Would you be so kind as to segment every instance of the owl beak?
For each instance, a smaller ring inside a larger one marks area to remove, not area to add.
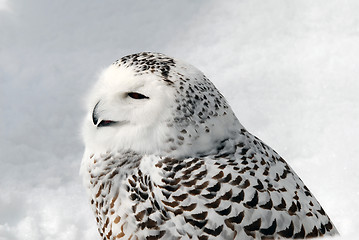
[[[92,120],[95,126],[96,124],[97,126],[99,118],[98,117],[98,108],[100,101],[95,105],[95,106],[92,113]]]
[[[95,106],[92,113],[92,120],[94,125],[98,127],[105,127],[113,125],[119,122],[116,121],[108,120],[100,120],[98,111],[99,112],[98,108],[100,103],[100,100]]]

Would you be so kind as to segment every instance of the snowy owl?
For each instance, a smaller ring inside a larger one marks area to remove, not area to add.
[[[337,230],[316,199],[289,165],[271,148],[246,130],[238,120],[225,99],[212,83],[201,72],[191,65],[158,53],[144,52],[123,57],[104,70],[89,96],[88,109],[83,128],[83,134],[85,149],[80,171],[94,211],[101,239],[107,240],[122,239],[201,239],[255,239],[310,238],[320,236],[337,234]]]

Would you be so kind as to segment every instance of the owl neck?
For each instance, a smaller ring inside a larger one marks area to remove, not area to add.
[[[209,117],[204,121],[193,118],[184,118],[180,120],[171,121],[169,120],[167,124],[168,131],[163,141],[158,155],[180,158],[204,156],[204,154],[210,155],[216,152],[219,145],[224,141],[230,139],[235,140],[241,133],[241,129],[245,129],[244,128],[237,119],[231,109],[228,109],[226,113],[219,114],[215,116]]]

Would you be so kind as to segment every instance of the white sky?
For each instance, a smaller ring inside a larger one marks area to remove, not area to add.
[[[8,1],[6,0],[0,0],[0,11],[7,10],[9,10]]]

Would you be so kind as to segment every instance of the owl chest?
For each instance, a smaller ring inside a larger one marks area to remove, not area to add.
[[[147,175],[143,175],[139,170],[128,174],[112,173],[113,177],[109,173],[107,178],[97,179],[92,182],[92,196],[91,203],[95,214],[99,232],[103,239],[126,239],[130,236],[136,237],[138,232],[148,227],[152,226],[148,218],[149,215],[156,211],[156,207],[157,203],[152,192],[152,183],[150,179]]]

